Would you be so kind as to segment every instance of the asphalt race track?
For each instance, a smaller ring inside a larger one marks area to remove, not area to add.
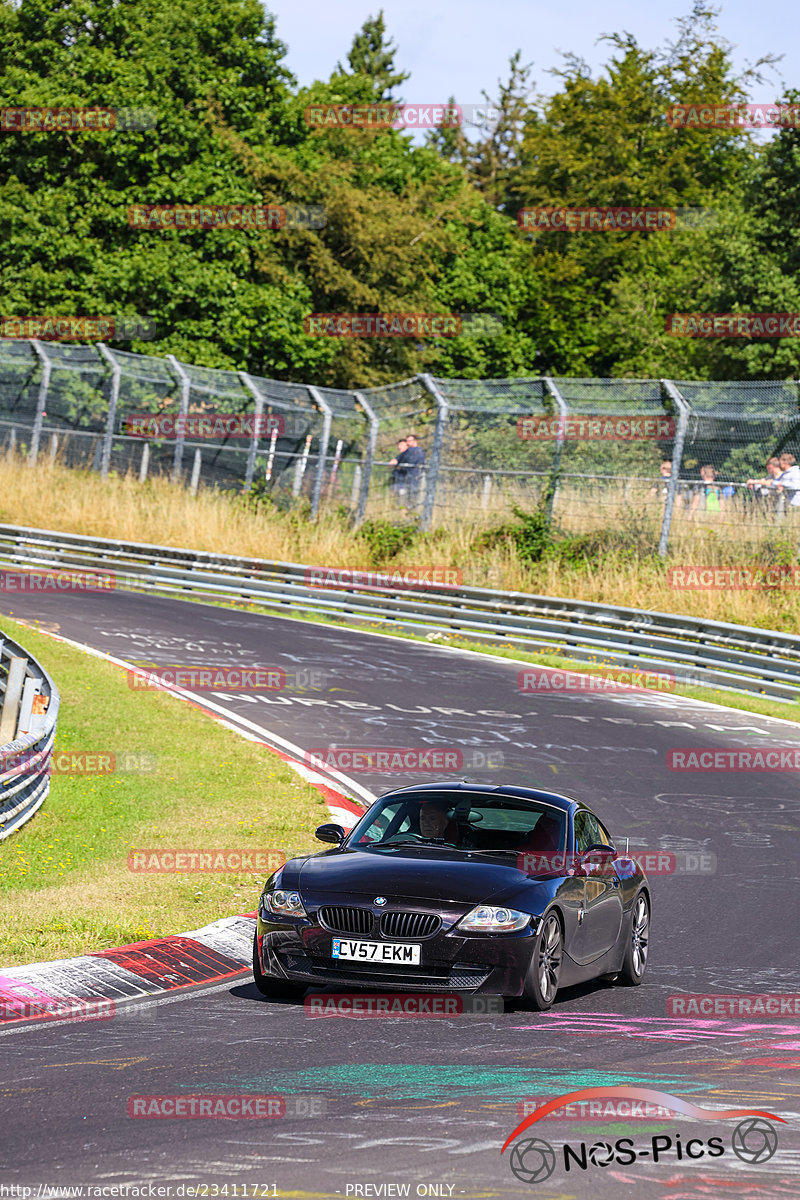
[[[800,793],[792,773],[674,772],[666,767],[670,748],[769,748],[800,745],[799,727],[663,695],[519,694],[517,664],[349,630],[122,592],[4,599],[3,610],[133,663],[268,666],[323,669],[325,686],[275,693],[213,694],[214,705],[301,746],[430,746],[464,751],[464,775],[478,781],[518,781],[580,796],[633,848],[692,851],[704,872],[651,876],[654,915],[648,976],[640,989],[598,983],[560,993],[551,1013],[533,1014],[516,1005],[490,1017],[359,1019],[308,1017],[302,1005],[266,1002],[244,975],[239,982],[140,1007],[116,1020],[22,1028],[1,1037],[3,1108],[0,1161],[4,1182],[28,1186],[141,1183],[201,1186],[199,1195],[260,1196],[647,1197],[796,1197],[800,1192],[800,1018],[667,1018],[670,994],[799,993],[798,908]],[[517,1101],[621,1082],[677,1094],[703,1107],[763,1109],[783,1117],[775,1156],[755,1163],[733,1153],[734,1120],[610,1117],[543,1120],[522,1136],[544,1138],[556,1149],[556,1168],[548,1180],[528,1183],[516,1177],[500,1147],[519,1122]],[[286,1096],[286,1116],[272,1120],[139,1120],[126,1115],[129,1096],[202,1093]],[[565,1170],[560,1145],[595,1146],[586,1166]],[[622,1164],[601,1144],[631,1136],[637,1161]],[[376,792],[414,779],[363,774],[357,780]],[[694,1142],[695,1158],[677,1155],[678,1138]],[[725,1153],[708,1157],[711,1137],[719,1137]]]

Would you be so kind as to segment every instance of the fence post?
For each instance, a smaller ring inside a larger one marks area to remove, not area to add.
[[[49,453],[49,460],[51,465],[55,464],[58,447],[58,436],[54,433],[50,436]]]
[[[560,478],[562,454],[565,437],[566,422],[569,411],[568,405],[552,377],[543,377],[543,381],[558,409],[559,415],[559,430],[555,443],[549,478],[546,485],[545,502],[546,524],[551,525],[556,495]]]
[[[678,414],[678,421],[672,456],[672,468],[667,493],[658,548],[658,553],[662,558],[666,557],[673,513],[677,491],[690,409],[673,381],[662,378],[661,383]]]
[[[33,347],[42,364],[43,372],[38,394],[36,412],[32,432],[31,443],[28,462],[30,466],[35,466],[37,461],[45,411],[46,402],[52,369],[52,365],[40,342],[35,339],[30,339],[30,343]]]
[[[8,672],[2,708],[0,715],[0,745],[4,745],[15,740],[16,736],[18,717],[28,659],[22,656],[12,656],[8,662]]]
[[[485,474],[483,480],[482,501],[481,505],[483,512],[488,510],[492,484],[492,478],[491,474]]]
[[[417,376],[423,386],[434,398],[437,405],[437,417],[431,454],[427,472],[424,504],[420,525],[423,530],[429,529],[434,509],[446,425],[449,413],[449,404],[430,374],[425,373]]]
[[[199,448],[195,450],[192,469],[190,485],[191,494],[196,495],[198,489],[202,464],[202,454]]]
[[[139,472],[139,482],[144,483],[147,478],[149,466],[150,452],[150,447],[149,442],[145,442],[143,448]]]
[[[306,437],[302,455],[298,457],[295,466],[293,481],[292,491],[294,498],[298,497],[300,493],[310,451],[312,436],[310,432]]]
[[[185,419],[188,411],[191,382],[182,364],[178,362],[174,355],[167,355],[166,360],[172,370],[174,376],[181,386],[181,395],[179,413],[179,417]],[[177,433],[172,476],[174,481],[178,481],[181,476],[185,436],[185,421],[180,421]]]
[[[253,482],[259,440],[261,429],[261,421],[264,405],[264,399],[260,391],[248,373],[243,371],[236,372],[242,383],[252,396],[254,400],[254,420],[253,435],[250,441],[244,485],[244,490],[250,490]]]
[[[359,499],[361,486],[362,470],[361,465],[357,463],[354,468],[353,482],[351,489],[350,505],[351,509],[355,509]]]
[[[101,464],[101,476],[103,480],[107,479],[110,465],[113,438],[121,381],[121,366],[106,345],[98,342],[95,346],[112,369],[112,382],[106,430],[103,445]]]
[[[369,429],[367,447],[364,460],[357,506],[354,519],[354,527],[357,528],[363,521],[368,498],[380,424],[379,418],[362,392],[354,392],[354,399],[356,404],[364,413],[369,423]]]
[[[311,507],[311,518],[316,519],[319,507],[324,470],[331,430],[332,420],[332,410],[317,388],[308,385],[309,394],[323,416],[323,427],[320,436],[317,470],[313,487]]]

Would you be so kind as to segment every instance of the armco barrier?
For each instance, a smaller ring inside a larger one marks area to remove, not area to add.
[[[126,542],[0,524],[0,568],[103,570],[114,573],[114,587],[241,602],[286,615],[323,616],[421,634],[453,635],[591,663],[672,672],[678,681],[789,702],[800,701],[800,636],[674,614],[643,611],[597,603],[480,588],[433,586],[405,591],[399,596],[389,587],[310,587],[306,582],[309,566]]]
[[[48,796],[50,780],[49,768],[55,735],[60,696],[53,680],[34,658],[18,643],[0,634],[0,840],[10,835],[34,814]]]

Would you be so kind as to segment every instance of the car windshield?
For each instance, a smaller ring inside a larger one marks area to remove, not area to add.
[[[566,847],[567,812],[543,802],[518,800],[494,795],[439,792],[395,795],[377,801],[354,828],[348,840],[348,848],[377,848],[408,844],[444,845],[474,852],[542,853],[563,851]]]

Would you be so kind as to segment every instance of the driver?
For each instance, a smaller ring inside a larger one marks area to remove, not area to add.
[[[419,821],[420,832],[423,838],[436,839],[441,839],[458,845],[460,841],[460,831],[457,823],[449,817],[448,812],[450,806],[446,801],[436,800],[428,800],[422,802],[420,806]]]

